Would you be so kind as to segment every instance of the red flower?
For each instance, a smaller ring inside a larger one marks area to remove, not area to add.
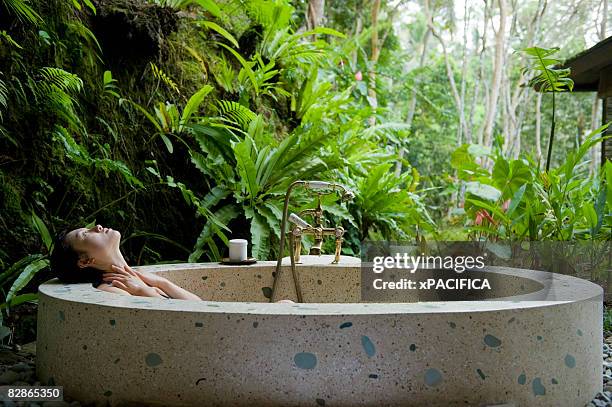
[[[486,219],[488,221],[492,224],[496,225],[497,223],[486,210],[482,209],[481,209],[476,213],[475,224],[477,225],[481,225],[484,219],[485,220]]]
[[[482,223],[483,217],[480,210],[476,213],[475,224],[477,225],[481,225]]]
[[[362,81],[363,77],[361,71],[357,71],[355,74],[355,79],[358,81]]]

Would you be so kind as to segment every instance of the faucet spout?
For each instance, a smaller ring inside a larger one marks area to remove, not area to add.
[[[312,255],[321,255],[323,240],[321,239],[315,239],[315,242],[311,247],[309,251],[309,254]]]

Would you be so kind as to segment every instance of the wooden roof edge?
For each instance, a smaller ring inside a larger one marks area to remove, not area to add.
[[[610,36],[605,39],[597,43],[593,46],[567,59],[562,66],[562,67],[566,68],[567,67],[578,60],[583,58],[588,55],[592,53],[600,50],[600,48],[612,47],[612,36]],[[612,63],[612,52],[611,54],[610,63]]]

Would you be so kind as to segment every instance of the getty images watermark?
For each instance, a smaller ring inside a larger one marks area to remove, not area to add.
[[[417,256],[397,252],[394,256],[377,256],[373,257],[372,273],[380,274],[388,270],[403,270],[414,275],[418,270],[452,270],[459,275],[468,270],[485,270],[485,254],[478,256],[427,256],[423,253]],[[428,278],[424,281],[407,278],[402,278],[398,281],[386,281],[382,278],[375,278],[372,285],[376,289],[413,289],[417,288],[422,289],[473,289],[491,289],[488,279],[484,278],[463,278],[441,279]]]
[[[439,242],[423,243],[418,245],[399,242],[369,241],[362,245],[361,287],[363,302],[397,302],[506,300],[510,297],[526,301],[550,299],[551,288],[555,282],[549,271],[564,274],[571,274],[594,281],[610,282],[610,242],[523,242],[515,243],[493,242]]]

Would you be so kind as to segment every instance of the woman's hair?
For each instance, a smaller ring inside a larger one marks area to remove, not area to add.
[[[89,282],[94,283],[99,281],[101,277],[101,272],[93,267],[80,268],[78,265],[80,255],[69,243],[66,239],[66,235],[70,232],[71,229],[61,230],[56,236],[50,258],[51,269],[57,276],[60,281],[65,284],[78,283],[84,283]]]

